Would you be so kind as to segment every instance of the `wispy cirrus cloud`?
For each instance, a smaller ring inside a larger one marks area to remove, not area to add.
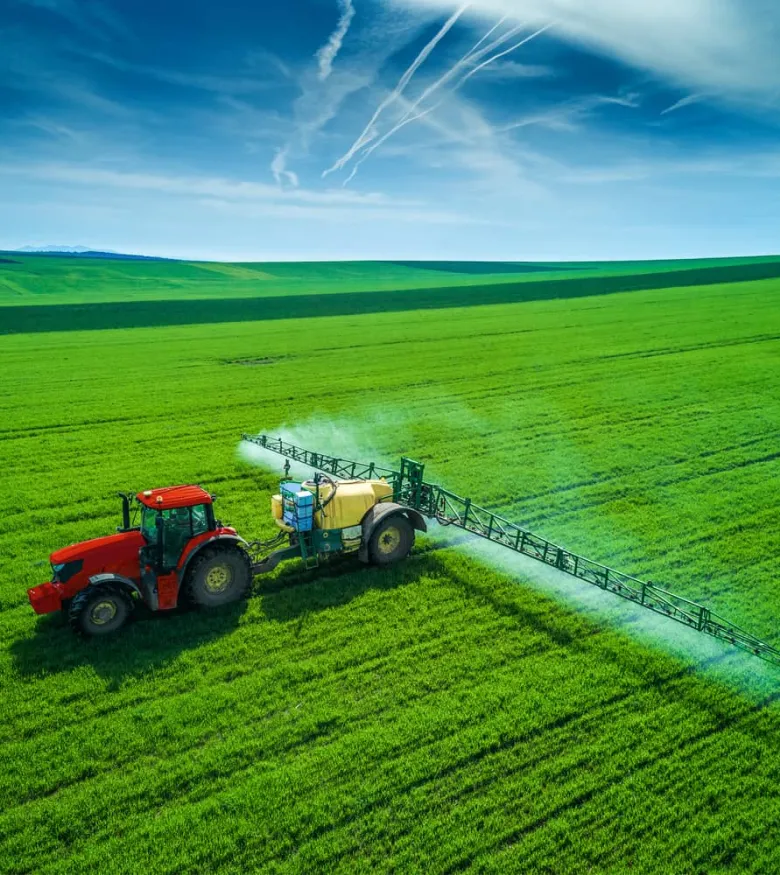
[[[290,160],[304,157],[312,150],[319,139],[326,135],[331,123],[342,122],[344,107],[362,93],[369,93],[378,87],[381,71],[390,58],[414,40],[430,16],[388,9],[376,9],[372,18],[363,22],[357,30],[352,23],[353,16],[349,17],[350,26],[341,36],[338,47],[338,60],[335,52],[326,56],[326,67],[319,62],[314,69],[307,65],[297,75],[298,95],[293,102],[290,128],[281,147]],[[331,44],[332,34],[318,52],[316,58],[321,63],[323,54]],[[339,26],[334,33],[341,33]]]
[[[29,178],[37,183],[44,182],[82,188],[93,196],[102,189],[112,191],[116,208],[122,193],[133,199],[143,193],[165,198],[172,207],[172,202],[216,210],[233,218],[264,219],[270,218],[349,222],[393,221],[422,223],[434,225],[484,224],[487,220],[461,211],[432,207],[422,199],[389,196],[378,192],[359,193],[342,189],[330,190],[315,190],[299,188],[282,188],[249,180],[208,177],[179,176],[156,173],[138,173],[52,162],[41,164],[20,164],[12,168],[0,165],[0,175],[11,172],[15,179]]]
[[[213,93],[218,95],[241,96],[261,94],[273,88],[278,87],[278,83],[264,74],[253,76],[247,74],[246,70],[232,74],[227,71],[218,75],[195,71],[183,71],[159,66],[134,63],[117,56],[102,52],[85,52],[84,55],[90,59],[113,69],[169,84]]]
[[[523,63],[511,60],[495,62],[481,73],[481,77],[496,81],[503,80],[544,79],[556,76],[553,66]]]
[[[271,171],[278,185],[282,186],[286,182],[295,187],[299,187],[299,180],[297,174],[290,170],[286,169],[287,149],[278,149],[275,154],[270,166]]]
[[[249,180],[202,176],[183,176],[125,171],[80,165],[49,162],[45,163],[17,164],[12,167],[0,165],[0,172],[12,173],[16,176],[81,186],[121,189],[137,192],[146,191],[185,197],[210,198],[224,202],[253,202],[257,205],[279,203],[291,205],[300,204],[316,207],[342,207],[358,210],[362,208],[411,209],[425,210],[426,201],[415,198],[393,197],[380,192],[358,192],[341,188],[325,189],[285,188]]]
[[[105,42],[117,37],[124,39],[129,36],[130,30],[122,19],[108,6],[96,0],[90,3],[80,3],[76,0],[18,0],[18,2],[32,8],[44,11],[68,22],[78,30],[82,31]]]
[[[518,21],[556,21],[556,32],[566,39],[605,53],[637,68],[649,71],[681,86],[694,85],[728,98],[777,103],[780,84],[780,65],[776,64],[777,35],[780,30],[780,7],[771,0],[627,0],[501,0],[472,0],[468,14],[490,20],[505,16]],[[450,0],[393,0],[400,5],[411,8],[448,10],[454,5]]]

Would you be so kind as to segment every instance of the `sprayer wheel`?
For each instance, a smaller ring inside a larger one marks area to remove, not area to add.
[[[399,513],[386,518],[379,522],[370,537],[368,550],[372,563],[379,565],[391,565],[406,557],[411,550],[415,539],[413,526],[406,517]]]

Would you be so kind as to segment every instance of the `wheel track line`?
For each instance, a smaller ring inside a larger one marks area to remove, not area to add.
[[[128,761],[119,760],[109,769],[103,768],[100,772],[76,776],[72,780],[62,781],[48,792],[40,790],[36,791],[36,795],[5,807],[4,812],[10,812],[27,805],[35,804],[42,798],[47,798],[62,791],[77,787],[95,778],[102,778],[111,772],[126,770]],[[175,747],[161,760],[171,762],[181,757],[182,752],[190,753],[214,742],[213,737],[204,742],[204,738],[196,741],[186,748]],[[443,686],[411,697],[404,702],[405,706],[415,702],[423,702],[427,699],[443,695],[453,687]],[[378,714],[385,710],[381,705],[373,710],[360,715],[357,725],[368,722]],[[542,647],[530,650],[520,658],[525,659],[546,654],[549,648]],[[253,765],[249,764],[229,773],[231,777],[251,769]],[[469,690],[479,689],[483,681],[476,681],[465,688]],[[263,717],[262,722],[266,722],[281,713],[278,711]],[[321,685],[321,677],[311,679],[311,686]],[[286,755],[287,748],[282,748],[279,757]],[[252,724],[256,730],[258,724]],[[159,766],[160,757],[156,759]],[[276,755],[271,753],[262,756]]]
[[[380,664],[390,669],[395,662],[405,662],[408,655],[417,651],[423,652],[438,644],[445,647],[454,637],[463,638],[470,634],[469,629],[461,629],[450,633],[431,623],[429,633],[423,636],[410,637],[400,644],[395,639],[381,650],[373,652],[364,659],[352,661],[329,673],[328,677],[334,682],[344,681],[353,676],[373,673]],[[72,725],[84,725],[84,721],[98,722],[113,714],[138,708],[156,700],[159,696],[159,688],[142,697],[113,705],[88,716],[81,714],[66,723],[57,723],[57,734]],[[341,649],[345,635],[339,635],[332,645],[323,644],[322,639],[312,642],[312,649],[301,653],[298,661],[308,661],[329,656]],[[253,666],[239,675],[223,680],[213,676],[207,676],[212,689],[234,685],[238,679],[248,679],[264,666]],[[178,692],[166,692],[166,703],[195,695],[191,689]],[[274,656],[285,652],[288,644],[283,642],[272,650],[263,650],[264,655],[268,657],[267,665],[272,663]],[[304,694],[310,686],[314,688],[321,684],[322,676],[312,674],[302,685]],[[453,610],[443,615],[431,612],[428,617],[437,620],[441,617],[443,626],[448,616],[463,615],[454,607]],[[41,738],[38,727],[30,729],[24,739]],[[1,745],[19,743],[19,737],[2,739]],[[350,627],[343,627],[347,638],[349,628],[359,628],[360,624],[356,622]],[[481,612],[474,611],[474,621],[481,619]],[[497,618],[494,625],[499,628],[503,623]],[[423,619],[417,614],[417,620]],[[423,627],[417,626],[417,632]]]
[[[438,781],[443,781],[492,757],[510,752],[549,733],[553,733],[579,723],[588,724],[604,712],[620,711],[620,706],[631,700],[653,690],[658,690],[691,673],[686,668],[658,682],[655,678],[640,686],[618,693],[583,710],[571,711],[538,726],[533,726],[517,734],[453,761],[445,768],[392,789],[357,811],[334,822],[317,828],[309,835],[298,835],[295,840],[304,846],[315,841],[330,833],[348,826],[368,816],[376,810],[392,805],[398,796],[412,793]],[[502,771],[502,778],[525,771],[529,767],[557,756],[559,752],[556,748],[543,756],[538,755],[510,771]],[[473,792],[496,779],[488,777],[474,783]],[[285,859],[289,855],[279,854],[263,859],[267,863]],[[440,740],[416,749],[421,752],[439,744]],[[460,732],[444,738],[451,738],[464,733]],[[385,771],[388,760],[384,759],[382,763]]]
[[[491,846],[470,854],[443,870],[443,875],[452,875],[468,868],[477,860],[500,848],[515,844],[519,840],[541,828],[549,821],[572,809],[582,807],[614,787],[621,786],[642,772],[683,753],[692,748],[715,737],[726,729],[730,729],[751,718],[780,699],[780,692],[772,694],[757,704],[741,712],[723,717],[714,725],[691,736],[670,749],[655,756],[646,757],[629,773],[614,780],[608,780],[586,790],[523,827],[507,834]]]

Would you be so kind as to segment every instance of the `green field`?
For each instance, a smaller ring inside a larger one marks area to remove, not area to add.
[[[426,462],[429,478],[583,554],[696,599],[778,646],[780,595],[776,579],[780,469],[780,282],[777,259],[663,264],[547,266],[523,273],[399,265],[185,265],[173,262],[94,262],[26,257],[0,269],[2,508],[0,795],[0,872],[508,872],[775,872],[780,870],[780,674],[772,668],[579,584],[433,531],[400,569],[379,570],[336,559],[320,574],[289,565],[257,583],[253,599],[227,609],[140,618],[113,641],[77,641],[61,617],[34,618],[24,589],[47,578],[50,550],[113,530],[120,520],[116,490],[198,481],[218,493],[219,515],[248,536],[270,536],[269,498],[279,475],[248,464],[237,452],[241,431],[285,434],[316,450],[393,463],[404,453]],[[308,296],[324,291],[337,303],[311,308]],[[269,274],[269,293],[242,271]]]

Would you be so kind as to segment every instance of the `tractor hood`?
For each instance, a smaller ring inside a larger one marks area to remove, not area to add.
[[[62,564],[79,559],[89,560],[91,564],[95,562],[99,563],[104,555],[107,562],[115,562],[118,554],[136,557],[139,549],[145,544],[145,540],[140,531],[128,531],[113,535],[96,538],[65,547],[52,553],[49,558],[52,564]]]

